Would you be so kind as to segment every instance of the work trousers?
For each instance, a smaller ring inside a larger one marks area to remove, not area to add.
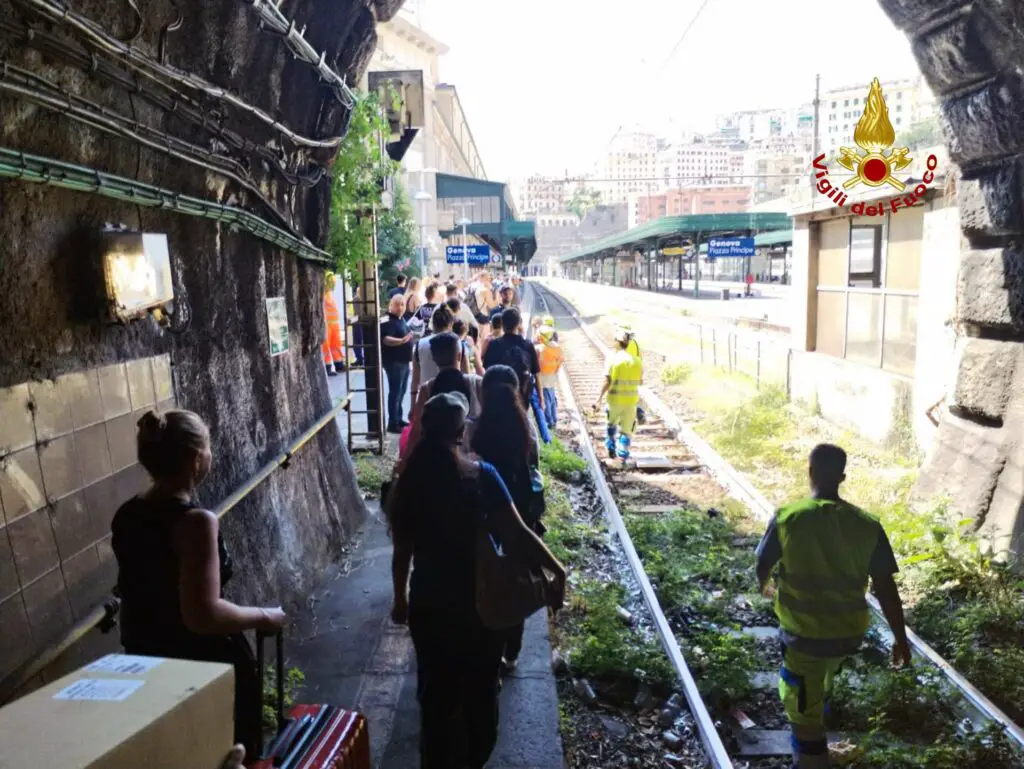
[[[623,404],[609,405],[607,411],[607,419],[606,446],[609,452],[616,452],[619,458],[628,459],[630,455],[631,437],[636,427],[637,415],[637,404],[634,402],[629,404]]]
[[[497,741],[499,712],[498,705],[500,664],[505,638],[503,634],[485,629],[476,618],[454,619],[446,612],[413,607],[410,614],[410,631],[417,657],[417,697],[420,707],[420,769],[483,769]]]
[[[410,364],[406,362],[392,362],[384,364],[384,369],[387,379],[388,388],[387,405],[387,426],[392,427],[400,427],[403,421],[403,409],[404,399],[407,393],[410,379]]]
[[[339,367],[345,364],[344,347],[340,324],[327,322],[327,337],[322,346],[322,350],[323,360],[326,366],[330,367],[333,363]]]
[[[552,440],[544,412],[541,408],[539,397],[535,389],[531,387],[530,394],[530,400],[529,404],[537,423],[539,436],[544,443],[550,444]]]
[[[362,367],[365,365],[364,350],[363,346],[364,332],[362,324],[357,323],[352,326],[353,346],[353,353],[356,365]]]
[[[783,645],[783,664],[780,671],[779,692],[789,721],[792,727],[795,765],[798,769],[827,769],[829,763],[825,719],[835,677],[846,657],[816,657],[796,651]]]
[[[548,427],[553,429],[557,422],[557,412],[558,402],[555,388],[546,388],[543,389],[544,399],[544,411]]]

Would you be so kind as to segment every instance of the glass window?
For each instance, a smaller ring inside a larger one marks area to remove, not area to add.
[[[885,283],[886,288],[904,290],[918,290],[920,283],[920,265],[923,240],[924,211],[923,207],[900,212],[898,216],[892,216],[889,225]]]
[[[818,285],[827,286],[847,286],[847,259],[849,239],[849,222],[845,219],[838,219],[821,223],[820,228]]]
[[[915,367],[918,297],[913,297],[887,295],[885,299],[885,318],[883,340],[882,367],[886,370],[910,377],[914,377]]]
[[[818,291],[817,300],[816,348],[817,352],[838,357],[842,357],[844,353],[845,341],[846,314],[846,304],[847,294],[843,291]]]
[[[850,293],[848,297],[848,314],[846,348],[846,359],[872,366],[878,366],[881,359],[881,321],[883,296],[879,294]]]
[[[853,226],[850,232],[849,255],[849,287],[876,288],[880,286],[881,236],[881,226]]]

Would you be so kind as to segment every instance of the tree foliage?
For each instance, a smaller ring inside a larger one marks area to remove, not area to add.
[[[398,166],[383,152],[380,136],[388,134],[389,130],[376,94],[357,94],[348,131],[332,167],[331,216],[328,249],[335,259],[335,268],[340,274],[353,275],[358,262],[372,260],[373,211],[381,205],[382,182],[394,173]]]
[[[588,212],[601,203],[601,193],[599,190],[582,187],[577,187],[574,191],[572,197],[567,205],[567,210],[571,212],[581,219],[585,218]]]
[[[944,143],[944,137],[938,119],[934,117],[914,124],[901,134],[897,141],[895,146],[905,146],[913,150],[933,147]]]
[[[413,213],[404,188],[396,181],[394,188],[394,200],[392,209],[379,212],[378,220],[378,230],[379,286],[384,287],[393,285],[395,276],[400,273],[410,276],[420,275],[420,270],[416,250],[417,241]]]

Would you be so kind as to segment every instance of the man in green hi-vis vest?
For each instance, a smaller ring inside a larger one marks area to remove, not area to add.
[[[893,577],[899,570],[890,544],[879,519],[840,498],[838,488],[845,479],[846,453],[836,445],[820,444],[810,454],[809,470],[811,497],[782,507],[773,518],[757,550],[757,573],[763,594],[774,597],[783,651],[779,690],[793,732],[794,766],[798,769],[825,769],[830,766],[824,719],[834,678],[845,658],[857,651],[869,625],[869,611],[865,595],[870,581],[895,638],[891,656],[896,666],[910,663],[902,603]],[[768,583],[775,570],[775,589]]]

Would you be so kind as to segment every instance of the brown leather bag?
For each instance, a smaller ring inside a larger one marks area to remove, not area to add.
[[[544,569],[526,564],[504,553],[491,535],[485,513],[479,525],[476,548],[476,608],[485,627],[492,630],[502,630],[513,627],[543,607],[552,605],[554,599],[553,576]]]

